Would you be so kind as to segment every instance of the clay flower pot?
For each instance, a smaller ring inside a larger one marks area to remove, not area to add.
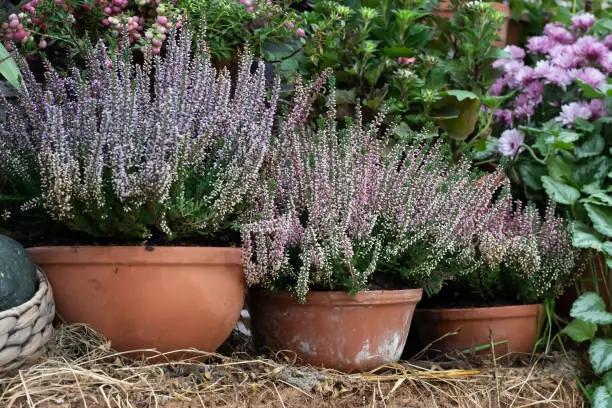
[[[343,292],[308,292],[305,304],[301,304],[287,292],[273,293],[253,288],[249,293],[250,315],[256,343],[260,348],[269,348],[275,351],[294,351],[301,363],[349,372],[365,371],[399,360],[408,335],[415,307],[422,296],[422,289],[371,291],[362,292],[353,297]]]
[[[493,43],[494,47],[504,47],[507,43],[509,23],[510,23],[511,12],[509,6],[505,4],[496,2],[490,2],[496,11],[503,13],[506,17],[502,26],[499,30],[498,33],[500,40]],[[433,14],[439,17],[450,19],[453,17],[453,12],[450,1],[444,0],[440,2],[439,8],[435,10]]]
[[[112,246],[79,247],[41,247],[27,249],[32,258],[45,271],[55,296],[57,313],[65,322],[88,323],[111,341],[114,349],[124,351],[154,348],[161,352],[193,348],[204,351],[215,351],[230,334],[239,317],[245,295],[241,252],[240,248]]]
[[[532,351],[544,318],[544,305],[534,304],[528,305],[476,308],[438,309],[420,309],[415,311],[415,324],[418,335],[423,346],[427,345],[435,341],[432,348],[438,350],[447,351],[472,349],[479,346],[485,346],[490,344],[489,335],[492,331],[493,343],[504,342],[495,346],[495,354],[504,354],[508,352],[528,353]],[[459,333],[446,336],[441,341],[436,341],[447,334],[455,331]],[[491,353],[490,348],[485,348],[482,353]]]

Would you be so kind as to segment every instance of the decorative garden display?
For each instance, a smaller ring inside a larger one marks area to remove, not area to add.
[[[174,381],[149,381],[157,374],[189,384],[189,392],[162,395],[201,395],[203,382],[221,386],[240,377],[242,388],[256,372],[266,372],[248,393],[263,383],[288,407],[274,381],[281,381],[306,394],[327,395],[330,377],[303,377],[293,362],[350,373],[372,371],[358,382],[378,382],[370,405],[387,405],[409,382],[427,372],[426,381],[477,374],[472,370],[437,371],[438,358],[458,353],[483,353],[474,362],[509,353],[558,353],[569,361],[587,351],[594,374],[573,373],[594,408],[612,407],[612,317],[610,313],[612,249],[612,11],[597,2],[572,2],[571,8],[552,0],[496,2],[455,0],[34,0],[17,4],[6,2],[0,11],[0,73],[4,87],[0,96],[0,373],[17,376],[0,381],[0,404],[41,406],[41,381],[54,390],[52,368],[65,364],[77,385],[96,386],[107,402],[136,381],[146,386]],[[39,357],[52,335],[56,308],[60,327],[35,374],[14,371]],[[509,18],[524,21],[517,45],[500,48],[508,39]],[[407,344],[410,328],[425,348],[412,363],[396,363],[419,344]],[[142,376],[132,366],[194,357],[199,361],[163,362]],[[500,358],[493,361],[497,405],[504,405],[498,379]],[[220,355],[236,351],[262,354],[241,362]],[[163,403],[154,389],[135,405]],[[251,323],[248,328],[236,324],[246,301]],[[558,304],[574,302],[569,324]],[[120,371],[122,387],[105,386]],[[63,375],[57,386],[76,390]],[[78,404],[90,404],[81,391]],[[330,386],[343,395],[340,381]],[[253,343],[236,344],[252,334]],[[103,361],[117,369],[98,368]],[[364,396],[364,386],[353,397]]]

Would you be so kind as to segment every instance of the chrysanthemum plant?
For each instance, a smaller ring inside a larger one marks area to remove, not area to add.
[[[86,72],[75,70],[64,78],[48,67],[45,84],[37,83],[31,73],[24,71],[24,82],[17,106],[8,105],[8,119],[0,125],[0,214],[3,225],[15,235],[24,223],[33,220],[64,228],[79,239],[116,242],[163,242],[174,239],[197,243],[238,244],[237,221],[255,189],[272,133],[279,87],[278,81],[268,85],[262,63],[254,64],[248,52],[243,55],[236,79],[225,70],[219,72],[212,67],[204,44],[200,40],[193,46],[191,31],[185,29],[180,35],[174,32],[169,36],[166,56],[162,57],[147,52],[142,66],[132,61],[131,51],[126,46],[122,54],[108,55],[101,43],[88,57]],[[54,235],[54,239],[71,237]]]
[[[503,130],[498,142],[498,152],[509,157],[509,174],[530,198],[541,198],[545,194],[566,207],[579,222],[575,224],[574,246],[598,251],[606,260],[608,267],[612,267],[612,150],[612,136],[610,100],[612,93],[610,78],[612,71],[612,37],[609,21],[597,21],[590,13],[573,16],[570,27],[559,23],[546,25],[543,35],[529,39],[526,50],[512,46],[507,48],[513,57],[495,62],[502,74],[491,90],[497,94],[508,88],[518,93],[506,108],[496,112]]]
[[[303,302],[309,290],[342,290],[351,294],[374,287],[398,289],[402,287],[422,287],[434,293],[448,276],[439,268],[445,259],[469,259],[474,256],[473,236],[485,227],[489,208],[501,179],[497,174],[476,180],[467,162],[454,166],[448,165],[442,143],[432,144],[417,140],[388,146],[386,137],[380,137],[379,128],[383,115],[374,123],[365,125],[360,114],[340,129],[336,121],[334,84],[331,80],[332,91],[328,101],[328,115],[320,119],[316,130],[311,130],[299,118],[313,92],[298,83],[296,108],[282,124],[279,136],[270,148],[270,158],[262,177],[251,222],[243,225],[242,233],[247,284],[274,290],[290,290]]]

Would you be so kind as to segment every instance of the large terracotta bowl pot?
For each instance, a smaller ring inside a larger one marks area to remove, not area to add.
[[[287,292],[273,293],[253,288],[249,293],[249,305],[251,313],[251,321],[256,343],[261,348],[268,348],[274,351],[293,351],[301,363],[349,372],[366,371],[376,368],[384,364],[399,360],[406,342],[415,307],[422,296],[422,289],[370,291],[362,292],[353,297],[343,292],[309,292],[305,303],[301,304]]]
[[[55,296],[57,313],[67,323],[87,323],[111,341],[111,346],[118,351],[149,349],[165,352],[193,348],[204,351],[215,351],[230,334],[239,317],[245,296],[241,249],[204,247],[85,246],[81,247],[41,247],[27,249],[32,258],[45,271]]]
[[[527,305],[475,308],[437,309],[420,309],[415,311],[415,327],[422,345],[432,344],[431,348],[443,351],[450,351],[457,350],[461,351],[474,350],[484,353],[491,353],[490,347],[478,347],[490,345],[490,332],[494,343],[496,354],[511,352],[527,353],[532,352],[544,319],[544,306],[537,304]]]

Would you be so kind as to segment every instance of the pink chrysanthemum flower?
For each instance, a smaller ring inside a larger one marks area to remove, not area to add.
[[[579,14],[572,17],[571,21],[572,25],[572,28],[585,32],[589,30],[595,23],[595,18],[592,14],[588,13],[582,13],[584,14]]]
[[[587,67],[582,69],[575,69],[570,71],[570,76],[571,76],[577,79],[594,87],[597,87],[602,84],[606,82],[607,76],[597,69],[592,67]]]
[[[511,54],[512,58],[513,59],[518,60],[522,60],[525,56],[525,51],[521,48],[517,46],[513,45],[509,45],[504,48],[504,52],[505,51]]]
[[[549,52],[556,44],[552,39],[546,36],[536,36],[538,37],[533,37],[528,40],[527,48],[530,52],[544,54]]]
[[[558,43],[565,44],[570,44],[575,41],[575,37],[572,33],[568,31],[562,23],[555,23],[553,24],[547,24],[544,28],[544,34],[554,41]]]
[[[576,41],[574,48],[576,54],[582,56],[586,58],[597,60],[609,53],[610,51],[604,43],[599,41],[596,37],[590,36],[584,36]]]
[[[524,148],[521,147],[524,141],[524,134],[520,131],[516,129],[509,130],[505,130],[501,135],[498,141],[498,150],[502,155],[507,156],[514,156],[518,152],[522,151]]]
[[[592,115],[592,119],[597,119],[605,115],[606,113],[606,107],[604,101],[603,101],[599,99],[594,99],[590,101],[589,105]]]
[[[572,127],[575,125],[575,119],[580,118],[586,120],[592,119],[592,111],[589,103],[585,102],[573,102],[562,106],[560,115],[555,119],[567,126]]]

